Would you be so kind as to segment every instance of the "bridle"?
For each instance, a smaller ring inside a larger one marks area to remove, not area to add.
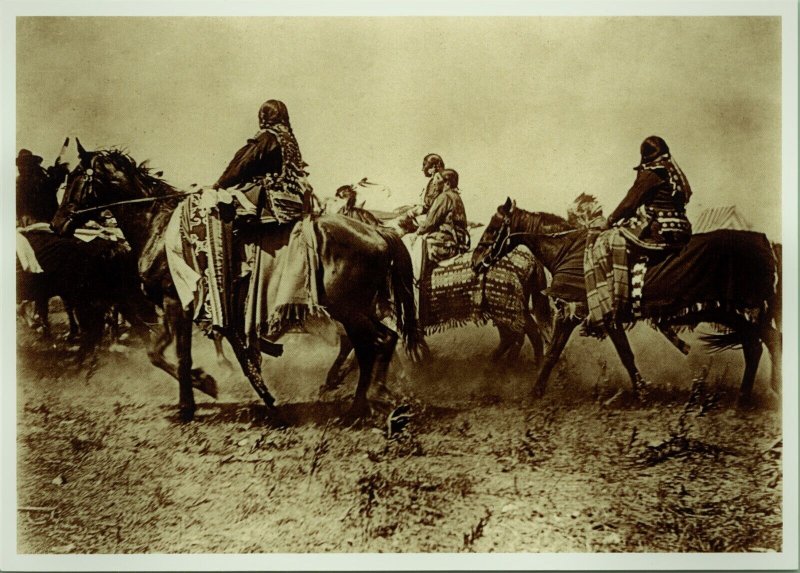
[[[113,202],[97,206],[80,209],[67,208],[67,218],[71,219],[76,216],[104,210],[116,206],[128,204],[145,203],[152,203],[160,200],[177,199],[181,199],[199,192],[203,189],[197,189],[192,191],[157,196],[123,200]],[[95,163],[100,155],[96,155],[91,158],[90,166],[83,171],[81,185],[78,193],[80,201],[83,202],[87,197],[96,198],[94,186],[97,171]]]
[[[491,244],[489,251],[481,260],[478,267],[479,271],[486,272],[501,258],[505,255],[514,237],[522,236],[541,237],[556,237],[575,232],[579,229],[569,229],[553,233],[539,233],[528,231],[519,231],[511,232],[511,213],[505,213],[497,233]],[[481,241],[478,246],[485,245],[489,241]]]
[[[511,219],[510,214],[504,214],[504,216],[497,233],[491,243],[489,250],[480,261],[479,265],[479,269],[484,272],[488,271],[502,256],[513,235],[520,233],[510,233]],[[477,246],[485,245],[489,241],[483,241]]]

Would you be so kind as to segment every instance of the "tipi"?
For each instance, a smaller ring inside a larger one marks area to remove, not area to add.
[[[707,232],[720,229],[751,230],[752,226],[738,211],[735,206],[725,206],[721,207],[710,207],[703,210],[693,225],[693,232],[698,233]]]

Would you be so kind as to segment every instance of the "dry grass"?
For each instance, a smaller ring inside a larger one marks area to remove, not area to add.
[[[175,422],[176,385],[146,363],[142,349],[105,356],[90,382],[73,374],[47,377],[36,353],[20,352],[18,422],[18,501],[21,506],[53,508],[51,512],[19,512],[19,551],[38,553],[228,552],[400,552],[764,551],[781,549],[781,426],[778,408],[763,392],[752,412],[734,409],[735,385],[721,367],[696,380],[644,372],[655,383],[645,404],[633,402],[613,364],[614,357],[578,340],[543,401],[525,403],[532,377],[525,369],[496,376],[479,361],[465,364],[447,333],[431,340],[441,359],[425,370],[396,370],[399,403],[379,408],[362,427],[344,428],[335,418],[346,406],[352,382],[331,402],[319,404],[314,397],[328,356],[323,353],[311,360],[270,363],[265,369],[291,423],[287,429],[271,428],[242,376],[217,370],[202,342],[197,360],[220,378],[221,402],[201,402],[196,423],[182,425]],[[410,422],[389,435],[386,414],[400,403],[411,406]],[[491,329],[476,329],[461,335],[488,354],[492,346],[481,338]]]

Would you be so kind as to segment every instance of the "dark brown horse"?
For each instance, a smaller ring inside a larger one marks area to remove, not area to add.
[[[780,384],[781,347],[780,320],[780,261],[764,234],[727,230],[695,235],[683,250],[649,266],[644,277],[642,300],[642,318],[649,320],[663,331],[674,326],[694,327],[703,321],[721,328],[723,334],[708,336],[706,340],[714,350],[741,346],[744,352],[745,368],[740,393],[740,404],[749,401],[763,345],[767,346],[772,361],[772,388],[777,391]],[[563,219],[553,214],[525,212],[508,199],[491,219],[473,256],[473,266],[476,272],[483,272],[517,245],[526,245],[543,265],[552,273],[554,283],[572,284],[574,296],[565,295],[556,301],[558,306],[552,343],[547,352],[535,386],[535,394],[542,395],[550,374],[573,330],[587,314],[586,292],[582,276],[582,263],[587,231],[573,228]],[[607,325],[606,330],[630,376],[634,389],[638,393],[642,382],[622,322]]]
[[[61,297],[70,322],[70,338],[79,337],[80,342],[76,360],[79,364],[94,351],[102,339],[106,318],[111,312],[120,313],[133,325],[135,334],[147,330],[146,324],[155,321],[155,309],[145,299],[137,285],[138,279],[135,260],[121,243],[98,238],[88,243],[73,237],[58,236],[45,228],[21,232],[29,245],[42,272],[27,272],[17,263],[17,302],[34,301],[41,321],[45,336],[49,337],[48,301],[54,297]]]
[[[530,342],[536,364],[540,363],[543,357],[545,341],[549,342],[550,330],[553,316],[548,297],[541,292],[547,287],[547,279],[543,267],[535,260],[528,267],[520,270],[518,278],[521,289],[515,284],[506,284],[506,291],[519,293],[521,307],[524,313],[524,332],[517,332],[504,316],[493,316],[489,309],[485,314],[498,330],[500,340],[498,345],[489,357],[491,361],[512,364],[517,361],[526,336]],[[412,231],[411,224],[404,215],[408,208],[398,209],[402,214],[397,218],[382,221],[370,211],[356,204],[357,193],[353,185],[339,187],[336,193],[336,198],[344,200],[336,212],[376,227],[385,225],[386,230],[394,231],[402,236]],[[323,390],[328,390],[338,387],[355,366],[351,359],[352,346],[346,336],[341,336],[339,353],[327,376]],[[326,209],[332,205],[336,210],[336,203],[330,202]],[[404,225],[397,225],[402,221]]]
[[[68,233],[90,214],[82,210],[108,205],[139,261],[140,276],[147,296],[164,309],[163,331],[154,341],[149,354],[151,362],[177,379],[180,387],[180,414],[183,420],[192,419],[195,409],[192,385],[202,388],[216,385],[212,378],[200,369],[193,370],[191,351],[192,308],[183,308],[167,264],[165,248],[165,230],[171,217],[184,195],[118,150],[87,151],[78,144],[80,163],[72,173],[61,205],[52,225],[59,233]],[[354,346],[360,369],[360,374],[354,402],[346,417],[355,418],[369,413],[367,393],[376,365],[388,364],[399,336],[380,322],[375,314],[375,298],[386,288],[386,277],[391,275],[398,328],[408,351],[415,352],[420,342],[420,333],[417,327],[412,289],[411,261],[401,242],[388,237],[365,225],[340,216],[321,216],[313,222],[318,241],[320,303],[333,319],[341,323]],[[280,417],[261,374],[261,350],[247,345],[242,332],[236,327],[221,332],[231,345],[238,361],[249,381],[272,415]],[[176,341],[177,367],[165,358],[163,351],[174,337]]]

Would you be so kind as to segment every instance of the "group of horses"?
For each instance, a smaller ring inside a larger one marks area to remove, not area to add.
[[[125,317],[149,343],[148,355],[152,363],[174,377],[179,382],[179,416],[184,422],[192,419],[196,409],[193,388],[216,396],[216,383],[211,375],[192,365],[193,308],[181,304],[165,256],[165,231],[174,211],[186,196],[123,152],[115,149],[88,151],[78,142],[79,162],[69,175],[63,198],[51,224],[57,234],[67,236],[103,209],[110,210],[127,240],[137,269],[136,292]],[[396,233],[337,214],[321,214],[313,221],[318,245],[320,303],[343,328],[342,351],[328,376],[328,385],[338,384],[342,356],[352,348],[358,364],[359,376],[353,404],[344,417],[351,421],[369,414],[367,392],[373,380],[383,380],[400,337],[408,353],[424,353],[426,345],[415,310],[411,257]],[[709,322],[724,327],[724,334],[716,340],[717,346],[743,346],[746,364],[740,399],[749,400],[763,341],[771,354],[774,388],[779,382],[780,348],[780,284],[764,295],[758,320],[746,317],[736,305],[698,306],[695,313],[689,303],[673,317],[659,315],[662,326],[687,325]],[[498,207],[472,255],[474,273],[483,273],[514,248],[524,244],[539,262],[555,277],[559,272],[556,253],[559,242],[574,241],[576,230],[558,216],[523,211],[510,201]],[[552,370],[580,318],[566,313],[531,321],[544,335],[548,347],[538,368],[535,392],[541,395]],[[261,373],[261,348],[248,343],[240,329],[228,328],[216,333],[230,343],[240,367],[272,417],[281,418]],[[635,391],[642,383],[622,323],[607,330],[631,378]],[[396,332],[382,321],[376,301],[384,296],[389,283]],[[526,297],[542,296],[544,273],[531,273],[538,283],[528,285]],[[500,326],[501,348],[521,344]],[[167,359],[163,352],[174,339],[178,364]],[[152,318],[158,314],[162,323],[156,328]],[[531,300],[524,307],[530,312]]]

